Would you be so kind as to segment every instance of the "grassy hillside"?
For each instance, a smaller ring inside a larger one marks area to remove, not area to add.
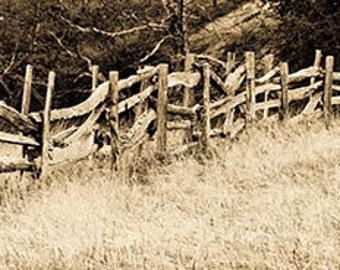
[[[230,11],[210,22],[190,36],[189,41],[192,52],[200,53],[204,52],[220,59],[225,59],[227,51],[233,51],[239,54],[243,54],[246,50],[252,50],[256,52],[258,56],[262,56],[270,52],[276,51],[273,45],[273,38],[276,34],[277,28],[280,22],[276,16],[273,8],[269,5],[257,0],[258,1],[246,1],[233,10]]]
[[[216,157],[199,163],[194,159],[178,160],[165,167],[151,170],[148,177],[149,183],[129,186],[108,179],[105,167],[99,170],[92,160],[54,172],[52,180],[39,185],[33,185],[27,192],[23,183],[8,183],[20,191],[13,193],[8,189],[1,191],[0,222],[0,269],[92,269],[300,269],[340,269],[340,121],[336,120],[331,130],[327,131],[320,122],[306,123],[295,126],[268,123],[258,128],[250,129],[235,142],[215,142]]]

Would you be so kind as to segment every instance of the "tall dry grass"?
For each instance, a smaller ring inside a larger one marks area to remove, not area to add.
[[[265,124],[258,128],[251,128],[235,142],[214,142],[215,154],[211,160],[198,161],[192,158],[175,161],[165,167],[153,169],[148,176],[148,184],[123,185],[117,181],[110,181],[106,167],[100,168],[92,162],[86,162],[54,171],[51,180],[39,186],[35,185],[27,192],[17,184],[17,192],[3,191],[0,212],[0,269],[310,269],[340,269],[340,121],[335,121],[331,130],[325,130],[322,123],[302,124],[297,126]]]

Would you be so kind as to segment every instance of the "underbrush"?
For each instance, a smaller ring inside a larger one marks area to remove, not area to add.
[[[32,184],[29,190],[20,187],[21,183],[8,183],[22,192],[2,191],[3,200],[0,209],[0,269],[210,269],[340,269],[340,120],[335,120],[330,130],[326,130],[322,122],[305,123],[297,125],[268,123],[255,128],[251,127],[235,141],[214,141],[212,146],[213,152],[211,159],[202,160],[191,157],[181,158],[161,167],[149,165],[149,169],[139,174],[147,176],[148,181],[138,182],[138,174],[133,185],[124,185],[117,179],[110,179],[110,171],[104,160],[100,160],[101,168],[93,160],[55,170],[46,182]]]

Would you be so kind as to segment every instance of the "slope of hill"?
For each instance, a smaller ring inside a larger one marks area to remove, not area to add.
[[[0,269],[205,269],[338,269],[340,265],[340,157],[340,121],[336,120],[332,129],[327,131],[320,122],[301,124],[297,126],[264,124],[260,129],[253,128],[241,136],[237,142],[216,143],[216,157],[202,164],[193,159],[175,161],[171,165],[151,171],[148,176],[149,184],[137,184],[130,186],[111,182],[106,176],[109,172],[89,162],[55,171],[51,182],[42,184],[38,190],[34,187],[28,192],[22,190],[14,194],[7,190],[3,193],[0,208]]]
[[[109,160],[90,160],[56,169],[45,182],[32,182],[29,178],[19,181],[0,174],[0,269],[290,269],[340,269],[340,120],[336,119],[330,130],[326,130],[322,122],[308,120],[299,124],[265,122],[257,127],[250,127],[235,141],[213,141],[214,154],[210,160],[190,158],[173,160],[171,164],[161,167],[141,161],[144,171],[137,175],[136,183],[128,185],[117,179],[110,179]],[[258,35],[255,25],[268,25],[268,30],[277,23],[261,7],[251,2],[210,24],[199,32],[192,35],[190,42],[194,50],[203,51],[218,57],[224,56],[224,49],[234,45],[251,46],[255,44],[244,39],[243,30]]]
[[[199,31],[189,37],[190,49],[195,52],[205,52],[216,57],[221,58],[225,57],[224,51],[228,50],[240,52],[247,50],[254,50],[261,54],[267,53],[268,48],[265,46],[269,39],[272,38],[273,31],[279,22],[273,15],[271,8],[268,4],[263,4],[262,1],[249,1],[231,12],[223,16],[208,24]]]

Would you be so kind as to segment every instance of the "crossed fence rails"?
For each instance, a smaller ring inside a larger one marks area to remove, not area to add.
[[[102,139],[108,134],[112,158],[112,167],[119,172],[126,169],[126,159],[122,163],[125,153],[132,152],[137,156],[141,153],[139,146],[147,142],[151,137],[155,137],[156,145],[155,153],[157,158],[162,159],[171,153],[176,155],[198,146],[203,153],[209,152],[209,141],[211,137],[217,136],[233,138],[248,125],[253,125],[262,119],[277,118],[284,121],[290,118],[297,120],[318,110],[322,110],[327,127],[329,126],[333,105],[340,105],[340,72],[333,72],[334,56],[326,56],[325,68],[321,67],[322,58],[321,51],[316,50],[314,65],[290,74],[288,63],[281,62],[276,65],[273,54],[267,55],[256,64],[255,52],[246,52],[241,60],[237,60],[234,53],[228,53],[226,62],[204,55],[188,55],[186,61],[186,71],[169,73],[168,64],[161,64],[155,67],[147,67],[126,79],[119,79],[119,71],[110,71],[109,80],[97,86],[98,67],[93,68],[93,91],[87,99],[79,104],[68,108],[58,109],[51,109],[55,75],[54,71],[49,72],[44,111],[38,112],[29,112],[32,87],[33,66],[27,65],[22,102],[21,112],[0,101],[0,117],[12,126],[17,131],[12,133],[0,131],[0,142],[22,146],[23,150],[22,158],[12,158],[0,159],[0,172],[10,172],[18,170],[35,172],[42,178],[48,171],[50,167],[80,160],[99,150],[102,145]],[[169,152],[167,136],[168,130],[182,130],[183,144]],[[134,110],[133,123],[129,126],[123,125],[122,120],[126,112]],[[123,99],[121,93],[137,85],[139,91]],[[175,93],[182,101],[182,105],[169,103],[169,97]]]

